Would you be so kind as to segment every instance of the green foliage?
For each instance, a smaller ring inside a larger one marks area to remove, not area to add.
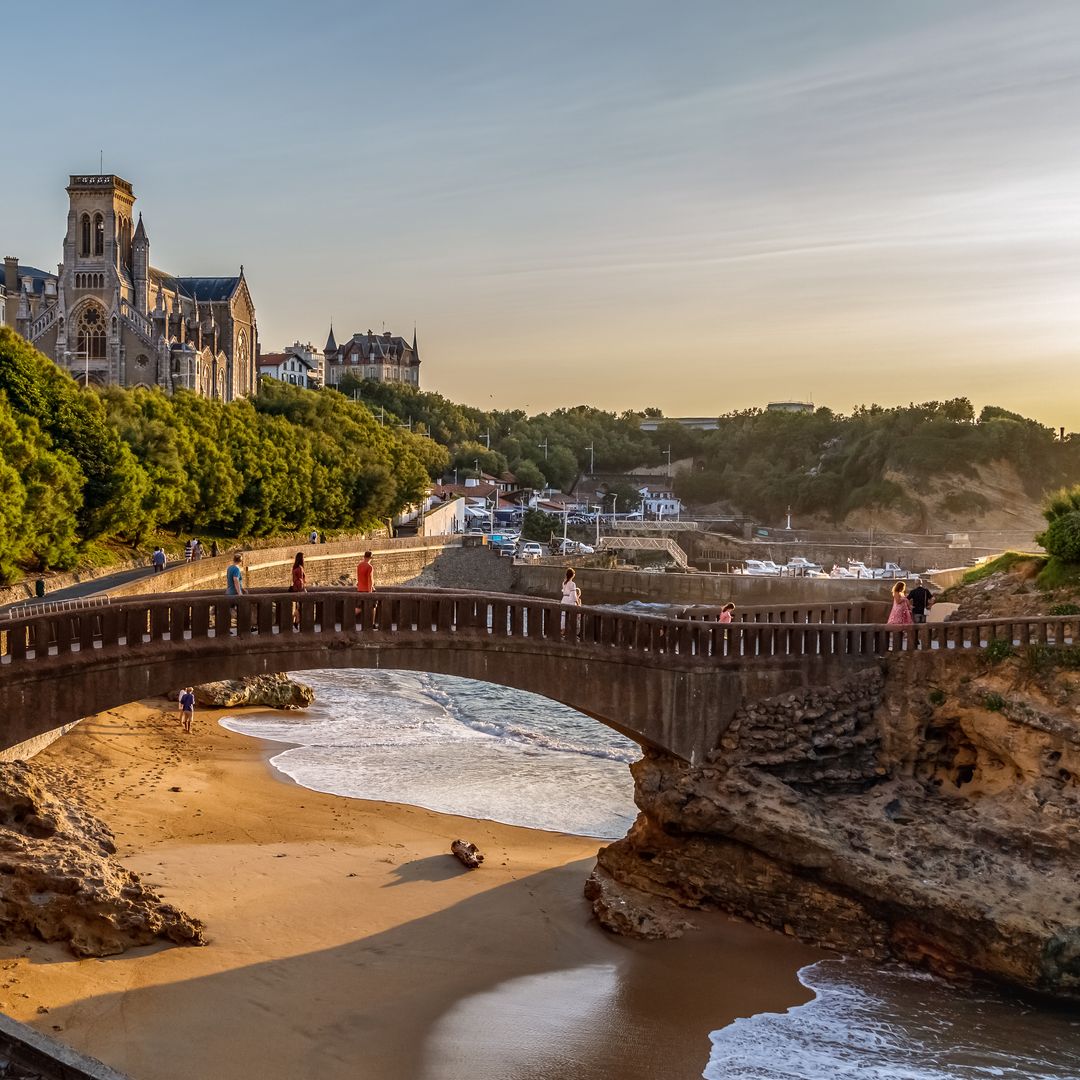
[[[1045,548],[1049,555],[1065,563],[1080,564],[1080,509],[1054,515],[1046,529],[1035,538]]]
[[[1000,712],[1004,710],[1006,704],[1005,700],[1001,694],[994,692],[990,692],[984,695],[983,701],[983,705],[988,711],[995,712]]]
[[[1011,642],[1001,638],[996,638],[988,643],[982,654],[982,658],[989,666],[995,666],[1016,654]]]
[[[1028,493],[1037,497],[1046,487],[1080,475],[1080,440],[1059,442],[1051,429],[990,405],[981,411],[977,423],[969,400],[961,398],[888,409],[873,405],[843,417],[823,408],[807,414],[750,410],[719,417],[717,431],[691,433],[697,439],[695,471],[679,475],[675,489],[687,502],[726,501],[761,520],[780,520],[789,504],[795,513],[826,513],[838,520],[853,511],[882,508],[908,517],[913,527],[922,527],[923,506],[908,496],[892,475],[903,475],[918,484],[940,475],[975,474],[979,465],[1003,459],[1014,465]],[[975,493],[946,500],[945,510],[960,515],[975,515],[987,508]],[[663,430],[674,446],[674,434],[666,424]]]
[[[1042,565],[1045,561],[1045,557],[1037,554],[1008,551],[997,557],[982,563],[965,573],[962,580],[962,584],[971,584],[984,579],[996,573],[1007,571],[1020,564],[1028,562]]]
[[[1039,643],[1032,643],[1025,646],[1020,652],[1020,667],[1023,674],[1029,677],[1045,672],[1054,664],[1053,650],[1047,645]]]
[[[445,447],[395,424],[381,425],[366,407],[332,391],[313,392],[264,379],[256,398],[223,404],[182,391],[170,398],[157,389],[87,391],[11,331],[0,328],[0,580],[11,580],[24,568],[61,568],[72,565],[81,552],[105,550],[100,543],[114,539],[135,543],[163,529],[188,535],[265,536],[317,526],[321,531],[370,527],[422,498],[431,476],[440,474],[450,462]]]
[[[946,695],[944,691],[939,688],[935,688],[930,690],[927,696],[928,703],[935,707],[941,706],[946,700]]]
[[[1069,563],[1057,558],[1051,557],[1046,562],[1036,579],[1036,583],[1039,588],[1048,591],[1060,589],[1075,589],[1080,588],[1080,565]]]
[[[520,535],[522,540],[532,540],[547,544],[552,535],[561,535],[562,527],[562,520],[559,516],[546,513],[536,509],[528,509],[523,516]]]
[[[1065,602],[1052,605],[1047,613],[1051,616],[1068,616],[1080,614],[1080,606],[1074,603]]]

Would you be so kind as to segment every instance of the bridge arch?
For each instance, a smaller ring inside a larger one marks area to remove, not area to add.
[[[739,704],[847,674],[853,664],[877,662],[874,650],[860,648],[866,628],[817,623],[721,623],[631,614],[595,608],[567,609],[554,602],[504,594],[471,594],[434,590],[395,590],[362,597],[343,589],[299,594],[265,591],[228,599],[218,591],[138,598],[103,607],[44,612],[0,626],[0,746],[12,747],[88,715],[138,699],[168,694],[183,685],[254,674],[317,669],[384,668],[454,675],[535,693],[574,708],[641,744],[697,761],[716,745]],[[299,629],[292,629],[294,604],[299,612]]]

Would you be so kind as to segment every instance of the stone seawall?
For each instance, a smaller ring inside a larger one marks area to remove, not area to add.
[[[716,605],[732,601],[738,605],[757,606],[853,602],[859,600],[887,600],[892,583],[879,581],[709,574],[650,573],[637,571],[580,568],[576,577],[585,604],[621,604],[631,602]],[[531,595],[558,598],[565,570],[560,566],[537,564],[519,564],[514,567],[513,591]]]
[[[366,549],[374,552],[376,587],[418,583],[425,572],[439,577],[441,563],[454,564],[460,559],[471,565],[473,538],[457,537],[415,538],[389,540],[354,540],[320,545],[294,545],[242,552],[246,584],[251,588],[286,587],[291,579],[291,569],[296,553],[303,550],[309,586],[339,585],[343,578],[354,582],[356,567]],[[109,595],[115,598],[153,593],[224,589],[226,571],[232,560],[232,552],[221,556],[173,566],[164,573],[143,578],[109,590]],[[448,564],[443,572],[453,582],[463,577],[460,569]],[[494,563],[497,557],[488,549],[478,551],[484,559]]]

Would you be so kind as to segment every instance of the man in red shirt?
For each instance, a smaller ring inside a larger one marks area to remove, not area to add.
[[[357,591],[363,593],[369,593],[374,591],[373,580],[372,551],[365,551],[362,562],[357,565]]]

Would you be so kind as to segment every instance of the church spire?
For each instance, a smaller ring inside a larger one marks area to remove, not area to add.
[[[140,211],[137,227],[133,237],[133,241],[147,241],[148,239],[144,226],[141,212]]]
[[[419,359],[418,347],[417,342],[417,334],[415,324],[414,326],[414,333],[412,343],[412,352],[415,359]]]
[[[338,347],[334,336],[333,327],[331,321],[328,338],[323,353],[328,355],[337,351]]]

